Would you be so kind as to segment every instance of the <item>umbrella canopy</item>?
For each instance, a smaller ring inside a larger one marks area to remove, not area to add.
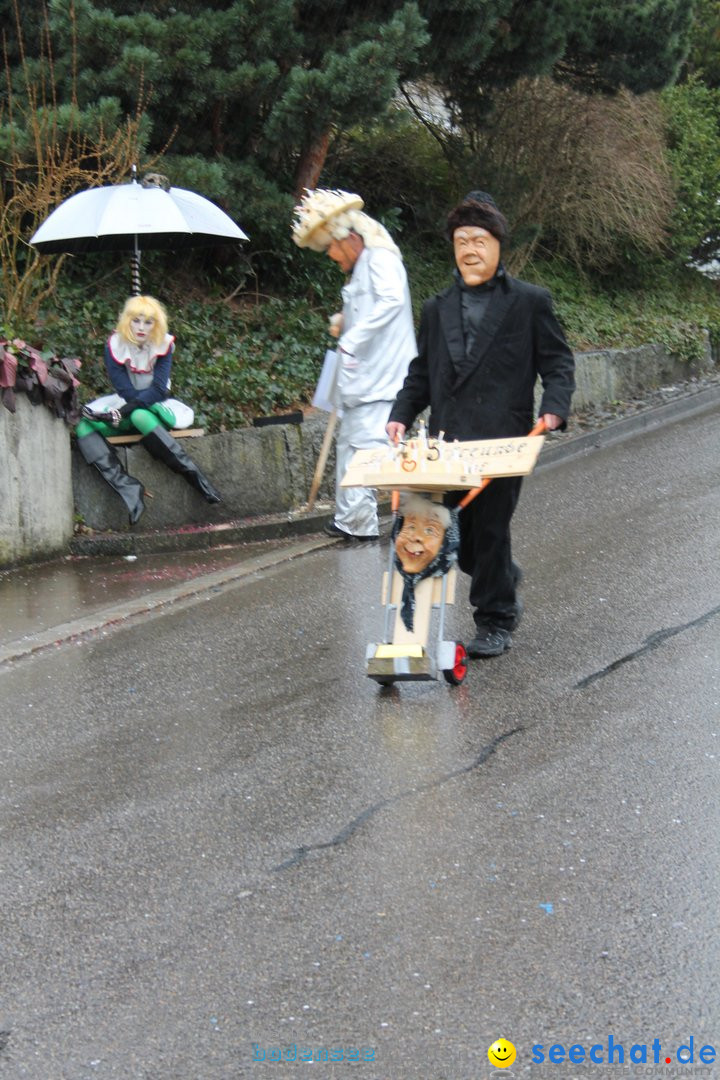
[[[62,253],[82,254],[87,252],[124,251],[137,252],[141,249],[176,249],[237,242],[249,239],[227,214],[207,199],[189,190],[171,187],[167,190],[156,186],[146,186],[133,181],[129,183],[91,189],[77,193],[59,205],[33,235],[30,243],[43,254]]]

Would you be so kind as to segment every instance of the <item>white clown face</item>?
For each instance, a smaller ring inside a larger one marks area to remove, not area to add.
[[[131,318],[130,323],[130,331],[134,342],[140,345],[144,344],[150,338],[155,324],[155,319],[151,317],[142,315],[138,315]]]

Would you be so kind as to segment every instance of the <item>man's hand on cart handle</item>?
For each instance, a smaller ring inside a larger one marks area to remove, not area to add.
[[[562,424],[562,419],[552,414],[544,414],[537,422],[531,431],[529,432],[529,436],[536,436],[544,434],[548,429],[547,421],[557,421],[556,427]],[[463,509],[481,493],[493,479],[489,477],[483,480],[480,485],[467,493],[459,503],[459,509]]]

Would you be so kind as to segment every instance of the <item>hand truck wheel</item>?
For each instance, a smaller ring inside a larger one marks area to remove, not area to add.
[[[468,655],[464,645],[458,641],[455,646],[455,654],[454,663],[452,668],[443,670],[443,675],[446,681],[452,685],[460,685],[464,680],[467,673],[468,659]]]

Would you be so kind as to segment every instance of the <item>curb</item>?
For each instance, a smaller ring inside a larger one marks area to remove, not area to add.
[[[319,532],[326,521],[332,520],[332,512],[328,507],[314,512],[303,514],[299,511],[255,519],[145,533],[112,533],[76,536],[70,542],[68,550],[72,556],[103,556],[164,553],[202,549],[268,540],[293,538]]]

